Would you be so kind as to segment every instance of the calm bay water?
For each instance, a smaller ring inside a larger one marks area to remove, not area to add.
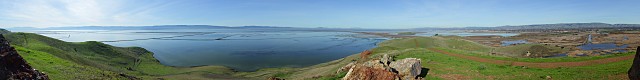
[[[173,29],[171,30],[43,30],[17,31],[35,33],[70,42],[99,41],[112,45],[122,47],[128,47],[135,46],[142,47],[154,53],[154,57],[158,59],[163,65],[186,67],[190,66],[219,65],[229,67],[239,71],[253,71],[262,68],[287,67],[304,67],[334,60],[358,53],[364,50],[374,48],[378,42],[381,42],[388,39],[375,36],[346,32],[328,32],[291,30],[282,30],[272,29],[268,30],[254,29]],[[481,35],[489,35],[512,36],[518,34],[504,33],[468,33],[446,32],[439,32],[440,35],[474,36]],[[425,36],[434,35],[429,33],[417,34]]]
[[[162,64],[170,66],[188,66],[219,65],[229,67],[239,71],[253,71],[261,68],[284,67],[303,67],[330,61],[351,55],[374,47],[377,43],[385,40],[378,37],[352,37],[355,36],[361,36],[364,34],[360,34],[345,32],[325,32],[303,31],[284,31],[262,30],[224,29],[191,30],[186,29],[182,30],[129,30],[119,31],[97,30],[51,30],[25,31],[39,34],[71,42],[94,41],[103,41],[107,44],[122,47],[136,46],[144,48],[154,53],[154,55]]]

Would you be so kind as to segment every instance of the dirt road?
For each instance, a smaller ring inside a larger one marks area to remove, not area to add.
[[[538,63],[532,62],[519,62],[513,61],[499,60],[483,58],[472,56],[463,55],[463,54],[452,53],[445,51],[433,48],[429,48],[429,50],[430,50],[441,53],[451,56],[463,58],[475,61],[487,63],[500,64],[510,64],[513,66],[522,66],[538,68],[548,68],[567,67],[586,66],[588,65],[601,64],[616,62],[631,59],[635,58],[634,57],[633,55],[617,57],[601,59],[584,61],[570,62],[542,62]]]

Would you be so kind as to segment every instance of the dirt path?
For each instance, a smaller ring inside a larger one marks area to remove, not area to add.
[[[601,59],[584,61],[572,62],[544,62],[540,63],[528,62],[521,62],[511,61],[499,60],[483,58],[472,56],[463,55],[463,54],[452,53],[445,51],[433,48],[429,48],[429,50],[430,50],[441,53],[451,56],[463,58],[475,61],[487,63],[498,64],[510,64],[513,66],[523,66],[539,68],[548,68],[567,67],[586,66],[588,65],[601,64],[616,62],[631,59],[635,58],[634,57],[633,55],[617,57]]]

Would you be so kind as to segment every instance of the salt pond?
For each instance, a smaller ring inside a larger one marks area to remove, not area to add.
[[[504,40],[506,41],[501,41],[502,45],[501,43],[501,46],[507,46],[511,45],[524,44],[529,43],[525,40],[514,40],[510,41],[508,40]]]

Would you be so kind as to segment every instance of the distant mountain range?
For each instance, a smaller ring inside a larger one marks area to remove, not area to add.
[[[529,25],[511,26],[501,26],[493,28],[495,29],[505,29],[509,30],[528,29],[583,29],[602,28],[640,28],[640,24],[616,24],[598,23],[561,23],[557,24],[543,24]]]
[[[487,27],[472,27],[452,28],[414,28],[417,29],[427,29],[434,30],[432,29],[443,30],[516,30],[535,29],[584,29],[603,28],[640,28],[640,24],[617,24],[597,23],[559,23],[557,24],[541,24],[527,25],[507,26]]]
[[[169,25],[147,26],[90,26],[68,27],[54,27],[42,28],[24,27],[4,28],[11,30],[151,30],[174,29],[285,29],[308,30],[375,30],[373,31],[380,30],[424,30],[516,30],[539,29],[582,29],[605,28],[632,28],[636,29],[640,28],[640,24],[618,24],[596,23],[560,23],[556,24],[541,24],[527,25],[509,26],[483,27],[469,27],[447,28],[423,28],[401,29],[372,29],[350,28],[325,28],[321,27],[317,28],[304,28],[288,27],[266,26],[237,26],[233,27],[227,26],[198,25]]]
[[[265,26],[240,26],[236,27],[224,26],[201,25],[161,25],[157,26],[89,26],[69,27],[53,27],[43,28],[25,27],[21,27],[7,28],[5,29],[16,30],[152,30],[171,29],[236,29],[261,28],[293,28],[291,27],[285,27]]]

